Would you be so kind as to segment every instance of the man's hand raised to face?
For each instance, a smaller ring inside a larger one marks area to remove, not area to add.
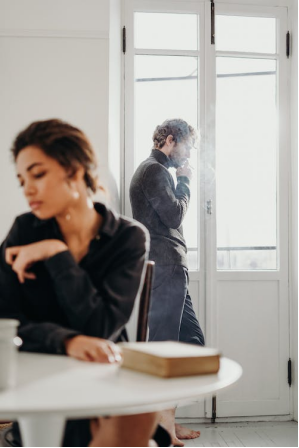
[[[193,170],[189,164],[189,163],[187,160],[186,163],[181,167],[177,168],[176,175],[177,177],[181,176],[185,176],[189,178],[191,180],[193,174]]]

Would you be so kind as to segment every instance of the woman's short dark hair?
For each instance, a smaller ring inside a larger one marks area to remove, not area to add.
[[[195,129],[185,121],[181,119],[167,119],[162,124],[157,126],[154,132],[153,136],[154,148],[157,149],[161,149],[165,145],[166,139],[169,135],[172,135],[175,142],[176,143],[190,139],[191,139],[193,145],[195,145],[197,138],[197,134]]]
[[[84,180],[88,188],[95,193],[98,187],[96,177],[93,173],[97,166],[95,154],[90,142],[84,133],[77,128],[59,119],[51,119],[47,120],[34,122],[18,134],[14,141],[11,151],[15,162],[21,150],[30,145],[36,146],[42,150],[46,155],[53,158],[69,172],[70,177],[75,173],[79,166],[82,166],[85,170]]]

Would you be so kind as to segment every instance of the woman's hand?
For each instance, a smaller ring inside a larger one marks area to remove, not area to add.
[[[12,270],[17,274],[20,283],[24,283],[25,279],[35,279],[36,277],[34,273],[28,271],[33,264],[39,261],[41,261],[49,258],[60,252],[68,250],[68,248],[65,243],[59,240],[53,240],[44,240],[39,242],[21,246],[10,247],[6,249],[5,258],[7,263],[12,266]]]
[[[102,339],[96,337],[92,337],[81,335],[65,340],[65,348],[67,355],[81,360],[88,361],[105,363],[109,363],[120,362],[122,359],[121,351],[119,347],[115,344],[113,342]]]

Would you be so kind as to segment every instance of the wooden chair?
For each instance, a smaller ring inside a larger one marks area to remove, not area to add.
[[[137,334],[136,338],[137,342],[145,342],[147,338],[148,320],[148,314],[149,310],[151,293],[153,276],[154,272],[154,267],[155,263],[152,261],[148,261],[146,267],[144,282],[140,297],[139,310],[138,314],[137,329]]]
[[[4,421],[0,420],[0,432],[5,429],[6,429],[12,425],[12,422],[8,421]]]

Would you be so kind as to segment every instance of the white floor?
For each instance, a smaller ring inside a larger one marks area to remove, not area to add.
[[[186,447],[249,447],[264,447],[268,446],[283,447],[298,447],[298,423],[293,421],[288,422],[255,422],[207,424],[185,424],[183,425],[201,431],[200,437],[192,440],[184,441]]]

